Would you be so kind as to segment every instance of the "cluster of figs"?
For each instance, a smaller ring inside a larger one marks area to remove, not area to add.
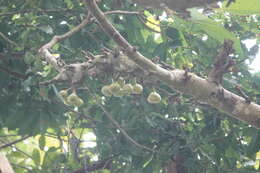
[[[142,85],[135,82],[133,85],[130,83],[125,83],[124,79],[120,78],[119,77],[118,81],[114,82],[109,85],[104,85],[101,89],[102,94],[107,97],[112,97],[110,96],[119,97],[130,95],[139,95],[143,93],[143,87]],[[156,91],[152,91],[147,98],[147,101],[152,104],[156,104],[160,102],[161,101],[161,97]]]
[[[143,93],[143,87],[142,85],[135,82],[133,85],[129,83],[125,83],[124,79],[123,78],[119,78],[118,81],[114,82],[109,85],[104,85],[101,89],[102,94],[107,97],[111,97],[112,96],[117,97],[121,97],[129,95],[139,95]],[[64,90],[59,91],[59,94],[62,98],[64,102],[64,104],[76,107],[79,107],[83,105],[84,103],[83,99],[82,99],[77,95],[76,91],[72,91],[70,95],[66,89]],[[149,103],[154,104],[160,103],[161,100],[161,96],[154,90],[148,95],[147,100]]]
[[[74,91],[69,95],[68,96],[68,91],[66,90],[61,90],[59,93],[59,94],[62,98],[64,102],[64,104],[72,106],[79,107],[84,104],[83,98],[82,100],[76,93],[76,91]]]

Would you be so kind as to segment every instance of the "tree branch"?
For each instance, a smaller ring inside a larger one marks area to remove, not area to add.
[[[154,152],[154,150],[145,146],[140,144],[137,142],[132,138],[128,135],[128,134],[121,126],[117,121],[113,119],[112,115],[108,112],[104,106],[98,103],[98,105],[103,111],[107,117],[120,131],[131,143],[142,149],[144,149],[151,152]]]
[[[0,145],[0,150],[13,145],[22,141],[25,140],[31,136],[25,136],[23,137],[22,138],[9,143],[5,144],[1,146]]]
[[[16,72],[10,70],[4,67],[0,66],[0,71],[6,72],[7,73],[19,79],[25,80],[27,78],[26,75]]]
[[[113,158],[117,156],[117,155],[113,156],[112,156],[103,160],[101,160],[91,164],[92,165],[87,165],[87,167],[85,168],[81,168],[75,171],[71,172],[72,173],[85,173],[97,171],[103,169],[109,169]]]
[[[245,99],[225,89],[221,86],[217,85],[213,82],[209,81],[189,72],[189,78],[187,78],[187,73],[183,70],[178,69],[170,71],[163,68],[146,58],[141,54],[121,36],[121,35],[111,24],[106,18],[102,11],[98,7],[95,0],[85,0],[87,3],[89,11],[95,16],[105,32],[121,47],[123,48],[130,59],[132,60],[143,69],[153,74],[160,80],[165,83],[173,89],[177,90],[186,94],[191,95],[201,101],[205,102],[214,107],[220,111],[224,112],[230,116],[239,120],[247,123],[257,128],[260,128],[260,106],[254,103],[248,104]]]
[[[3,173],[14,173],[12,166],[11,167],[10,163],[6,157],[0,153],[0,172]]]
[[[0,31],[0,36],[6,41],[10,44],[16,46],[14,47],[18,47],[18,45],[7,37],[1,32]]]
[[[213,82],[216,82],[217,84],[221,84],[223,79],[223,75],[228,72],[230,67],[231,67],[235,64],[234,61],[228,56],[234,52],[233,45],[233,41],[229,40],[225,40],[223,46],[222,50],[219,53],[216,57],[215,60],[214,66],[210,72],[209,71],[208,79]]]

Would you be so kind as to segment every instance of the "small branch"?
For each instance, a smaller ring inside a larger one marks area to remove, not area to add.
[[[28,171],[28,173],[33,173],[32,170],[24,166],[14,163],[11,162],[11,165],[14,167],[16,167],[24,169]]]
[[[9,147],[15,144],[25,140],[31,136],[24,136],[26,137],[22,137],[22,138],[9,143],[5,144],[1,146],[0,145],[0,150],[5,148],[8,147]]]
[[[1,32],[0,31],[0,36],[6,41],[10,44],[16,46],[14,47],[18,47],[18,46],[15,42],[11,40],[7,37]]]
[[[0,66],[0,71],[6,72],[7,73],[19,79],[25,80],[27,77],[26,75],[22,74],[17,72],[11,71],[8,69],[4,67]]]
[[[70,106],[66,105],[65,104],[58,101],[52,100],[52,103],[55,104],[64,106],[67,110],[76,114],[80,117],[83,118],[88,121],[91,120],[91,123],[95,125],[94,122],[99,122],[90,116],[84,114],[80,112],[76,111],[72,108]]]
[[[241,96],[245,99],[246,103],[250,104],[251,102],[250,97],[245,94],[242,90],[240,86],[236,85],[235,88]]]
[[[177,90],[181,92],[192,96],[203,102],[205,102],[218,110],[226,113],[230,116],[239,120],[247,123],[257,128],[260,128],[260,105],[253,103],[249,104],[245,103],[244,98],[241,97],[217,85],[211,81],[202,78],[192,73],[189,73],[189,80],[185,81],[185,85],[184,86],[183,77],[185,73],[185,70],[175,69],[170,71],[161,67],[145,57],[134,48],[115,28],[108,20],[103,13],[99,8],[94,0],[85,0],[87,3],[89,11],[95,16],[103,30],[116,42],[119,47],[123,48],[127,56],[133,61],[142,69],[147,72],[153,74],[159,80],[163,82],[173,89]],[[230,41],[226,41],[226,45],[227,47],[219,57],[223,57],[226,58],[233,50]],[[228,63],[224,63],[224,73],[232,63],[229,60]],[[217,94],[220,89],[222,94]],[[222,79],[222,75],[221,76],[217,79]],[[219,72],[218,74],[223,74],[223,72]]]
[[[113,119],[112,115],[108,112],[104,106],[98,103],[98,105],[103,111],[107,117],[120,131],[130,142],[138,147],[146,150],[152,152],[154,152],[154,150],[145,146],[140,144],[137,142],[132,138],[128,135],[128,134],[121,126],[117,121]]]
[[[93,16],[92,19],[88,13],[88,16],[77,26],[71,30],[66,33],[62,35],[54,36],[51,41],[41,47],[38,52],[43,57],[51,64],[52,64],[57,71],[61,72],[66,64],[65,63],[63,60],[59,59],[58,59],[50,53],[49,49],[55,45],[55,44],[64,40],[65,39],[70,37],[76,33],[88,24],[92,23],[95,19]],[[117,10],[113,11],[109,11],[104,14],[120,14],[124,15],[127,14],[136,15],[140,13],[138,12],[132,12],[126,11]]]
[[[22,59],[24,57],[25,53],[23,52],[18,52],[10,53],[6,52],[8,53],[0,53],[0,60],[3,60],[8,57],[11,56],[11,58],[18,59]]]
[[[31,156],[25,152],[15,146],[13,146],[15,150],[16,150],[24,155],[29,158],[33,160],[32,156]],[[2,143],[6,143],[6,141],[0,139],[0,140]],[[29,135],[28,137],[30,137]]]
[[[227,5],[226,3],[226,7],[228,7],[232,4],[230,3],[235,3],[235,0],[228,0]]]
[[[87,165],[86,168],[81,168],[75,171],[71,172],[72,173],[85,173],[92,172],[104,169],[110,169],[110,164],[112,163],[112,159],[118,155],[114,155],[116,156],[112,156],[103,160],[101,160],[91,164],[92,165]]]
[[[218,84],[221,84],[223,79],[223,75],[228,72],[229,72],[230,67],[231,67],[236,64],[235,63],[233,60],[229,59],[229,55],[233,53],[234,52],[233,45],[233,41],[229,40],[225,40],[223,46],[222,50],[219,53],[215,58],[215,61],[213,69],[210,71],[208,77],[209,81],[214,82]]]

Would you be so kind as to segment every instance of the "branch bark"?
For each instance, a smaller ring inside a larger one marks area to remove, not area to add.
[[[1,154],[0,155],[0,172],[3,173],[14,173],[14,172],[9,162],[5,156]]]
[[[149,60],[136,50],[133,46],[128,43],[106,18],[102,11],[99,8],[94,0],[85,0],[88,6],[89,11],[93,14],[104,30],[118,45],[124,49],[129,58],[135,62],[139,66],[143,69],[149,72],[155,76],[160,80],[166,84],[171,88],[192,96],[203,102],[205,102],[222,112],[224,112],[228,115],[239,120],[247,123],[259,129],[260,129],[260,105],[253,103],[248,104],[245,99],[225,89],[221,86],[214,83],[208,80],[202,78],[192,73],[188,73],[183,70],[178,69],[169,71],[163,68]]]
[[[5,144],[1,146],[0,145],[0,150],[13,145],[20,142],[25,140],[31,136],[25,136],[23,137],[22,138],[9,143]]]

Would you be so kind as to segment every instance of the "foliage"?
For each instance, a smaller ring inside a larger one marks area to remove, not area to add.
[[[248,125],[228,117],[224,113],[199,103],[193,98],[172,90],[165,85],[159,83],[153,84],[145,83],[140,78],[125,76],[126,82],[133,85],[137,82],[143,85],[143,92],[139,94],[130,94],[120,97],[104,97],[101,92],[101,88],[114,82],[118,79],[117,75],[103,75],[96,79],[86,77],[76,95],[82,100],[80,107],[67,105],[58,92],[71,87],[65,83],[43,86],[38,83],[53,78],[57,73],[54,68],[38,56],[38,49],[51,40],[54,35],[64,34],[79,24],[84,19],[86,12],[86,6],[79,1],[67,0],[10,0],[0,2],[0,32],[9,39],[0,36],[0,71],[0,112],[0,144],[5,144],[27,135],[32,137],[2,150],[7,156],[15,169],[16,173],[71,172],[91,164],[97,160],[103,160],[113,156],[109,169],[95,171],[102,173],[115,172],[136,173],[159,173],[170,159],[182,156],[182,161],[187,173],[208,172],[212,173],[223,172],[256,172],[259,167],[259,155],[260,131]],[[234,41],[236,50],[234,60],[239,63],[232,69],[232,73],[225,75],[224,82],[224,87],[236,93],[234,86],[239,84],[247,95],[255,102],[260,103],[260,78],[259,73],[251,74],[249,70],[249,63],[253,61],[258,50],[257,44],[248,50],[242,41],[249,39],[256,39],[259,44],[259,5],[252,5],[247,0],[239,0],[228,8],[222,8],[211,13],[207,16],[192,9],[191,14],[191,20],[188,21],[176,15],[168,18],[159,10],[144,10],[143,18],[148,19],[144,22],[134,15],[108,15],[109,19],[122,35],[145,56],[151,59],[158,57],[161,61],[178,68],[189,66],[194,73],[204,77],[211,67],[224,39],[230,39]],[[83,49],[99,55],[102,48],[107,47],[112,49],[116,46],[103,31],[96,22],[92,22],[81,30],[62,42],[55,45],[52,51],[68,63],[85,61]],[[105,115],[100,103],[128,134],[132,138],[140,144],[158,151],[153,153],[137,146],[130,142],[118,128]],[[147,100],[148,95],[155,91],[160,94],[162,101],[158,104],[150,104]],[[100,8],[104,11],[114,10],[115,6],[112,0],[107,0],[100,3]],[[143,8],[124,1],[124,5],[120,10],[135,11]],[[75,91],[68,90],[69,94]],[[255,4],[260,3],[254,0]]]

